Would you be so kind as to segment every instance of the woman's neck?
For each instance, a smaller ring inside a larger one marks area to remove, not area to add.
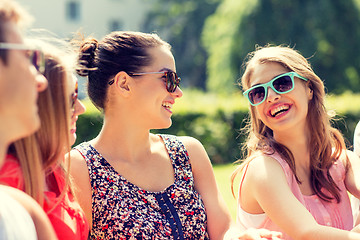
[[[291,133],[278,134],[274,135],[274,139],[278,142],[285,146],[290,150],[293,155],[295,161],[295,165],[299,167],[307,168],[309,166],[310,160],[310,133],[309,135],[307,130],[304,131],[290,134]]]
[[[106,158],[126,159],[130,161],[138,159],[144,156],[150,152],[151,140],[153,136],[147,129],[142,129],[132,124],[116,121],[104,119],[104,124],[98,136],[92,141],[92,145],[102,154]]]

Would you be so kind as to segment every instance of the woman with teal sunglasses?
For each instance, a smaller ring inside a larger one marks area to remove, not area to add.
[[[360,198],[360,166],[358,157],[353,153],[347,150],[341,133],[330,125],[330,119],[324,106],[325,93],[323,81],[312,71],[309,63],[300,53],[289,47],[277,46],[268,46],[258,49],[249,55],[245,71],[242,77],[242,85],[245,90],[244,94],[250,102],[250,120],[247,127],[248,137],[244,149],[247,153],[246,158],[233,175],[232,180],[240,174],[240,183],[238,195],[238,221],[241,229],[256,228],[263,228],[282,232],[284,239],[360,239],[360,233],[350,232],[353,228],[353,218],[349,200],[348,191],[356,197]]]

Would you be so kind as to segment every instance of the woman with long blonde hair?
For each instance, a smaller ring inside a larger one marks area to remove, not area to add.
[[[75,142],[76,121],[79,115],[83,113],[85,109],[81,102],[77,98],[78,91],[76,77],[72,74],[73,66],[69,54],[65,54],[53,46],[44,42],[34,42],[41,45],[45,54],[45,70],[44,75],[48,80],[48,88],[39,94],[38,101],[38,109],[41,122],[41,126],[39,130],[30,136],[17,141],[12,144],[9,149],[4,166],[2,167],[0,181],[3,183],[20,189],[32,196],[44,209],[53,225],[59,239],[86,239],[88,234],[88,226],[83,212],[74,198],[68,171],[70,162],[65,163],[64,156],[70,150],[70,146]]]

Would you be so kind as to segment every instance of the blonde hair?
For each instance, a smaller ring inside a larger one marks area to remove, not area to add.
[[[25,191],[43,206],[44,201],[45,181],[49,179],[55,168],[60,168],[65,179],[65,189],[58,189],[61,193],[59,199],[61,199],[68,189],[72,192],[69,175],[70,160],[65,168],[64,154],[70,151],[69,134],[70,108],[70,94],[68,91],[69,78],[71,77],[71,70],[62,56],[55,47],[42,43],[41,45],[45,53],[45,71],[44,75],[48,81],[48,88],[39,94],[38,103],[39,114],[41,122],[41,126],[39,130],[30,136],[14,142],[12,147],[13,153],[20,163],[23,174]]]
[[[16,24],[19,28],[23,28],[30,24],[33,20],[33,19],[23,7],[16,2],[11,0],[1,0],[0,3],[0,42],[6,42],[8,41],[7,37],[7,33],[6,24],[11,23],[11,22]],[[0,58],[5,64],[7,61],[7,50],[5,49],[0,49]]]
[[[250,80],[255,68],[260,64],[273,63],[278,63],[290,71],[293,71],[308,79],[309,86],[313,93],[313,97],[309,102],[307,118],[307,124],[311,133],[309,145],[310,151],[310,170],[311,174],[310,178],[312,190],[322,199],[326,201],[330,201],[335,198],[340,203],[340,198],[339,189],[329,173],[329,169],[340,156],[345,146],[344,140],[340,132],[331,126],[330,122],[331,118],[327,113],[324,103],[325,97],[325,91],[323,81],[314,73],[309,62],[297,51],[289,47],[283,46],[267,46],[263,47],[259,47],[253,52],[248,54],[247,62],[245,64],[246,68],[241,80],[242,86],[245,90],[250,87]],[[273,137],[273,131],[262,122],[256,115],[256,111],[254,107],[250,105],[250,120],[245,128],[248,137],[246,143],[243,147],[244,152],[248,152],[245,162],[232,174],[232,185],[237,174],[242,170],[245,165],[255,157],[257,153],[271,154],[275,151],[279,153],[282,157],[287,162],[295,176],[296,180],[300,183],[296,173],[294,157],[289,149],[276,141]],[[329,194],[323,192],[322,188],[327,190]]]

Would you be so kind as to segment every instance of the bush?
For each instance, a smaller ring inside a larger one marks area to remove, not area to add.
[[[214,164],[219,164],[233,162],[242,156],[240,150],[240,146],[244,141],[245,136],[240,133],[240,129],[244,127],[248,114],[248,106],[246,101],[242,94],[238,93],[232,95],[222,96],[211,94],[206,94],[202,92],[193,90],[184,91],[185,97],[177,100],[174,106],[173,125],[168,129],[156,130],[152,130],[153,133],[164,133],[182,136],[186,135],[194,137],[201,141],[208,153],[210,158]],[[333,125],[343,133],[350,148],[353,140],[353,133],[356,124],[360,119],[360,108],[357,109],[352,102],[360,102],[360,95],[355,95],[347,93],[340,96],[329,96],[327,99],[327,105],[328,109],[337,109],[338,114],[337,117],[338,121],[334,121]],[[102,115],[93,107],[89,101],[84,101],[87,108],[86,113],[80,116],[77,125],[77,132],[78,138],[77,143],[90,140],[96,136],[100,130],[102,125]]]

